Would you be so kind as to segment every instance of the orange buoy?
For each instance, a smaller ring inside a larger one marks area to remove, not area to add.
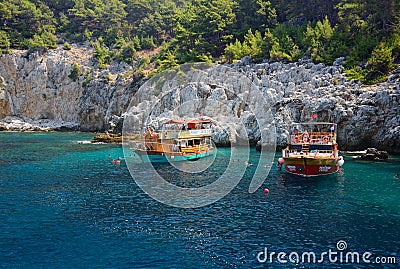
[[[269,189],[267,188],[265,188],[264,191],[264,193],[267,193],[265,194],[269,193]]]
[[[120,160],[117,160],[116,163],[118,165],[120,165],[121,161],[120,163]]]
[[[115,162],[114,158],[112,161],[112,164],[116,163]]]

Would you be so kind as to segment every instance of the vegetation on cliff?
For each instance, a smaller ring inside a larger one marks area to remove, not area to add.
[[[92,0],[0,0],[0,52],[5,53],[16,48],[28,49],[53,48],[59,44],[70,50],[69,43],[89,41],[94,49],[94,56],[97,58],[99,69],[116,60],[130,63],[138,59],[138,51],[157,48],[156,56],[140,62],[142,66],[150,64],[160,70],[182,63],[200,61],[213,61],[232,62],[248,54],[256,61],[267,59],[282,61],[295,61],[305,56],[316,62],[331,64],[338,57],[346,57],[344,65],[348,77],[360,80],[366,83],[374,83],[384,80],[400,61],[400,2],[396,0],[335,0],[331,1],[311,0],[290,1],[284,0]]]

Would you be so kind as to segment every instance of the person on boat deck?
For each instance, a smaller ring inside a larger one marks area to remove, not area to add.
[[[172,147],[172,151],[174,152],[178,152],[179,150],[179,146],[177,144],[173,144]]]
[[[297,127],[295,125],[294,130],[294,141],[297,141],[299,137],[298,135],[299,131]]]
[[[306,129],[303,134],[303,142],[309,142],[309,135]]]

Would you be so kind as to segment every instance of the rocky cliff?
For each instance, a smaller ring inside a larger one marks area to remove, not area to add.
[[[96,68],[96,63],[92,58],[93,52],[89,45],[78,47],[74,46],[72,50],[68,51],[61,49],[51,50],[47,52],[37,52],[31,53],[22,51],[0,56],[0,116],[3,120],[3,129],[19,130],[72,128],[87,131],[98,131],[106,129],[113,115],[121,115],[129,100],[123,100],[130,97],[133,90],[130,86],[133,67],[126,64],[114,64],[110,68],[102,70]],[[73,74],[73,69],[75,65],[81,69]]]
[[[105,69],[98,69],[89,46],[75,46],[69,51],[61,49],[31,53],[22,51],[0,56],[0,129],[15,130],[71,129],[89,131],[102,131],[121,124],[120,117],[127,109],[129,104],[139,87],[133,77],[134,68],[126,64],[115,63]],[[293,122],[309,121],[311,114],[318,114],[318,121],[329,121],[338,123],[339,130],[338,137],[342,149],[357,149],[369,147],[375,147],[393,152],[400,153],[400,71],[393,73],[387,82],[377,85],[364,87],[353,81],[348,81],[341,70],[340,61],[331,66],[302,61],[295,63],[272,63],[252,64],[250,58],[245,58],[229,67],[245,75],[259,88],[268,104],[275,121],[278,146],[286,143],[289,125]],[[232,100],[231,107],[237,110],[236,117],[244,121],[253,143],[260,139],[259,131],[254,126],[254,117],[238,98],[229,94],[210,81],[202,84],[202,90],[191,90],[192,96],[203,100],[196,108],[197,112],[201,110],[218,95],[219,100]],[[217,142],[226,142],[226,135],[217,135]],[[208,110],[208,114],[218,114],[217,106],[214,106],[215,111]],[[243,98],[240,87],[235,89],[235,93]],[[80,72],[73,73],[73,68],[78,64]],[[176,97],[170,98],[170,102],[177,102]],[[150,109],[145,105],[141,105],[142,110]],[[164,104],[163,110],[168,108],[168,104]],[[220,134],[227,131],[220,129]]]

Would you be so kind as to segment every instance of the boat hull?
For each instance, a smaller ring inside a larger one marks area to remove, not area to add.
[[[147,163],[165,163],[174,162],[191,161],[195,161],[199,159],[214,155],[214,150],[208,150],[210,151],[206,151],[195,154],[186,154],[182,155],[182,153],[178,153],[171,155],[166,155],[162,153],[158,152],[135,151],[135,155],[136,154],[141,158],[142,162]]]
[[[339,166],[337,160],[332,158],[327,159],[319,158],[321,159],[303,157],[301,158],[284,158],[284,166],[286,171],[293,174],[305,177],[310,177],[315,176],[326,175],[335,173],[339,170]]]

